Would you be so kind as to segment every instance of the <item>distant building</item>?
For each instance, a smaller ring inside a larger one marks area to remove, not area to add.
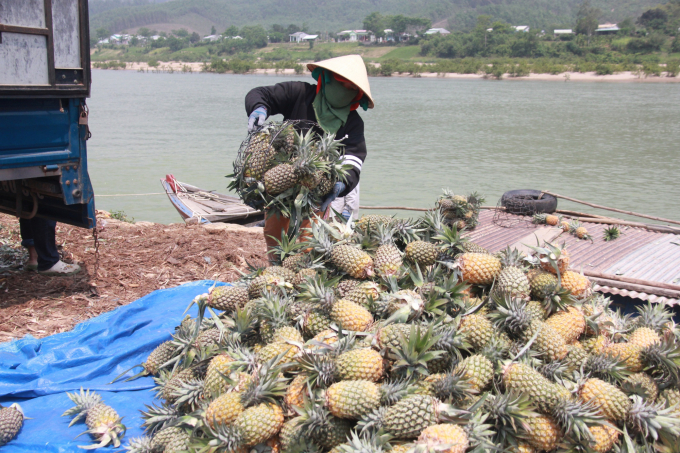
[[[395,41],[394,37],[394,33],[392,29],[386,29],[382,32],[384,32],[385,38],[384,37],[385,42],[393,42]]]
[[[598,29],[594,31],[596,32],[594,33],[606,35],[607,34],[614,34],[618,32],[620,30],[617,24],[607,23],[603,24],[598,25]]]
[[[366,30],[345,30],[340,32],[336,35],[338,38],[338,42],[375,42],[375,36],[372,31]]]
[[[289,35],[290,42],[298,42],[296,43],[314,41],[318,38],[318,35],[311,35],[304,32],[297,32]]]
[[[447,30],[443,28],[433,28],[429,29],[423,34],[428,35],[438,34],[445,35],[450,34],[450,31]]]
[[[516,32],[529,32],[530,28],[530,26],[526,25],[521,25],[520,26],[516,26],[512,27],[514,28]]]
[[[220,40],[223,37],[220,35],[216,34],[214,35],[209,35],[204,37],[203,40],[206,41],[212,42]]]
[[[554,35],[569,35],[574,34],[573,30],[571,29],[555,29],[554,31]]]

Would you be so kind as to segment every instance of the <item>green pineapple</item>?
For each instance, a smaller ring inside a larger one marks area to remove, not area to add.
[[[506,294],[514,298],[520,298],[529,301],[531,289],[529,281],[522,268],[522,254],[517,250],[508,248],[502,252],[501,262],[503,266],[503,270],[498,274],[494,288],[494,295],[501,297]]]

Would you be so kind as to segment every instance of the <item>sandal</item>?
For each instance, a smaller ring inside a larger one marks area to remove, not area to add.
[[[81,269],[77,264],[67,264],[60,260],[54,266],[47,270],[37,272],[42,275],[53,276],[69,276],[77,274]]]

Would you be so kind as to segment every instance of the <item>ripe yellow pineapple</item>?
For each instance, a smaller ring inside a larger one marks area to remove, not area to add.
[[[471,284],[490,285],[502,270],[501,261],[493,255],[480,253],[463,253],[457,260],[459,268],[462,274],[463,281]]]
[[[352,302],[342,299],[333,304],[330,315],[331,320],[335,322],[343,329],[353,331],[366,331],[373,322],[373,317],[369,311],[365,308]]]
[[[526,439],[529,444],[538,450],[545,451],[550,451],[554,450],[562,439],[564,435],[561,429],[555,420],[551,417],[544,415],[536,415],[538,416],[528,417],[524,420],[527,432]]]
[[[204,382],[204,386],[206,394],[214,396],[218,396],[224,393],[229,389],[230,385],[221,375],[229,376],[230,372],[229,364],[234,360],[227,354],[219,354],[211,359],[206,372],[206,376]]]
[[[229,393],[224,393],[209,404],[204,417],[207,424],[213,428],[218,424],[222,424],[227,425],[232,423],[245,409],[242,403],[242,393],[231,392]]]
[[[568,270],[561,273],[561,282],[562,286],[570,291],[572,295],[578,298],[588,297],[592,292],[590,280],[583,274]]]
[[[419,265],[420,266],[428,266],[433,265],[436,261],[437,256],[439,252],[438,248],[432,243],[420,240],[416,240],[408,244],[405,249],[406,258],[410,261]]]
[[[494,369],[493,365],[489,359],[479,354],[476,354],[468,357],[456,365],[454,370],[454,374],[460,374],[470,385],[470,387],[478,392],[486,388],[492,381],[494,373]]]
[[[618,441],[620,434],[618,430],[612,427],[603,425],[601,425],[588,427],[593,439],[590,446],[596,453],[606,453],[610,451]],[[611,426],[615,426],[616,423],[610,422]]]
[[[345,352],[336,359],[337,373],[339,380],[365,380],[373,382],[378,382],[382,377],[384,368],[382,356],[375,350],[368,348],[358,348]]]
[[[282,410],[277,404],[262,403],[255,406],[249,407],[236,417],[233,423],[238,430],[244,446],[252,446],[267,441],[276,435],[281,429],[284,423],[284,415]]]
[[[495,330],[490,320],[482,315],[476,314],[472,314],[464,317],[461,321],[459,329],[460,334],[464,336],[469,343],[477,350],[486,346],[493,336]]]
[[[643,366],[641,354],[643,348],[635,344],[627,343],[611,343],[604,349],[604,353],[610,356],[617,358],[623,362],[628,371],[633,372],[639,372],[643,370]]]
[[[284,401],[287,407],[292,410],[293,407],[302,407],[304,403],[304,398],[306,391],[306,381],[309,377],[305,374],[298,374],[291,382],[288,388],[284,397]]]
[[[418,438],[418,444],[427,446],[429,451],[430,449],[444,453],[464,453],[467,449],[469,445],[469,439],[464,429],[457,425],[451,424],[437,424],[428,427],[423,430]]]
[[[585,318],[582,312],[574,306],[569,306],[566,311],[558,311],[547,319],[545,323],[555,329],[564,339],[566,343],[571,343],[580,337],[583,332],[584,332],[586,324]]]
[[[357,248],[350,245],[336,245],[331,252],[331,260],[333,264],[353,278],[364,279],[373,275],[373,260],[367,253]]]
[[[583,383],[579,391],[580,397],[587,402],[593,402],[594,406],[597,407],[599,412],[607,419],[617,421],[624,420],[631,406],[631,401],[625,393],[615,386],[596,378],[590,378]]]
[[[632,332],[628,340],[629,343],[635,345],[639,346],[642,348],[655,344],[658,344],[661,340],[660,336],[652,329],[645,327],[639,327]]]

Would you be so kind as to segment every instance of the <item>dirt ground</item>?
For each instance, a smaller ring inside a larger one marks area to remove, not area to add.
[[[132,224],[108,218],[108,213],[98,212],[99,259],[95,276],[96,253],[93,231],[62,224],[57,224],[57,243],[64,261],[79,264],[83,270],[73,277],[50,277],[23,270],[23,263],[27,258],[27,252],[20,245],[19,221],[15,217],[0,214],[0,343],[29,334],[37,338],[69,330],[77,323],[131,302],[155,290],[172,287],[191,281],[206,279],[233,281],[239,277],[238,270],[247,270],[247,263],[257,266],[264,265],[266,248],[261,228],[247,228],[236,225],[216,224],[207,227],[178,224],[167,225],[144,222]]]

